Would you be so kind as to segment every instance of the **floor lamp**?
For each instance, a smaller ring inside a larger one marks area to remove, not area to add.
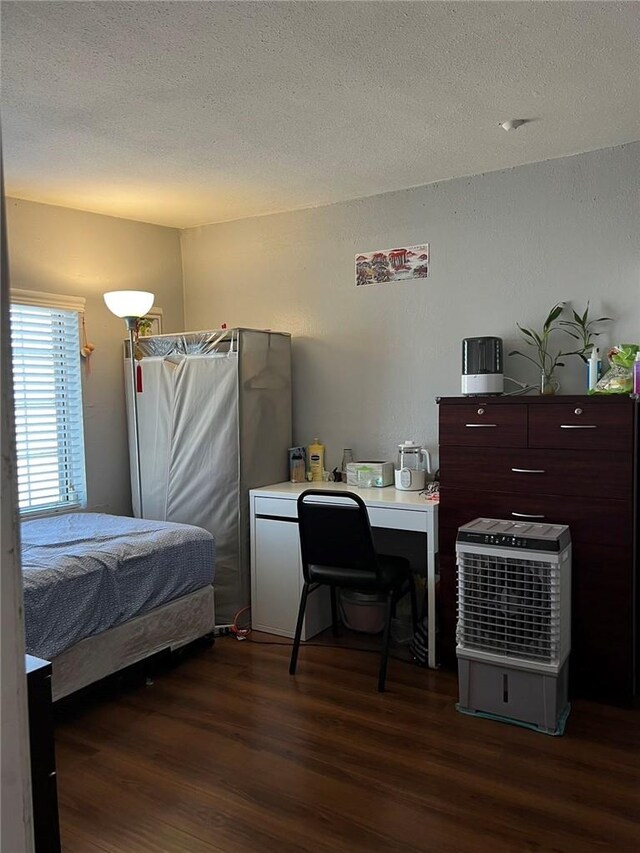
[[[136,380],[135,349],[139,320],[151,310],[155,298],[153,293],[142,291],[112,291],[104,294],[105,303],[111,312],[125,321],[129,334],[129,350],[131,370],[131,386],[135,455],[135,468],[138,486],[139,506],[139,517],[144,518],[140,453]]]

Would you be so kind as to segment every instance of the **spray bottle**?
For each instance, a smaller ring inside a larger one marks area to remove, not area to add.
[[[595,389],[596,385],[600,378],[601,374],[601,361],[599,355],[599,350],[597,347],[593,347],[587,364],[587,383],[589,391]]]
[[[634,363],[633,368],[633,393],[639,395],[640,395],[640,350],[636,354]]]

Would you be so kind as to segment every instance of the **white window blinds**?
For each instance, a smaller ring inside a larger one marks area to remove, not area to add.
[[[78,311],[13,302],[11,308],[11,326],[18,475],[19,507],[22,515],[85,507],[86,498]]]

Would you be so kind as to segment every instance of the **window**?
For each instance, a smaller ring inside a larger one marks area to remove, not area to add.
[[[22,516],[85,507],[86,499],[78,308],[59,307],[64,299],[52,296],[53,305],[47,306],[43,294],[33,294],[34,299],[24,298],[28,291],[24,291],[22,300],[12,292],[11,323],[19,507]]]

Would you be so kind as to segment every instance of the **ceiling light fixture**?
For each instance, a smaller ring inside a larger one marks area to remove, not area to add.
[[[500,123],[500,126],[503,130],[508,131],[514,130],[529,121],[526,119],[512,119]]]

